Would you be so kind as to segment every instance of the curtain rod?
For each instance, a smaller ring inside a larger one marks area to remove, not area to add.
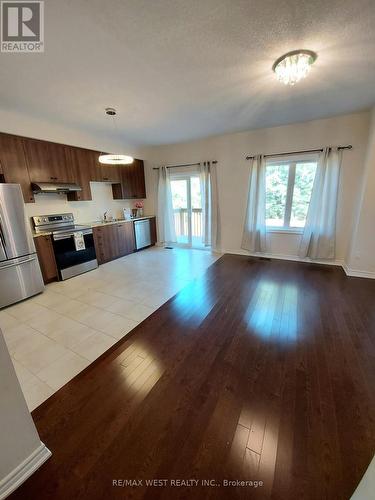
[[[201,163],[198,162],[196,163],[179,164],[175,165],[168,165],[165,167],[170,168],[177,168],[181,167],[196,166],[200,165]],[[217,164],[218,162],[215,160],[210,163],[214,164]],[[155,167],[152,169],[156,170],[159,170],[160,167]]]
[[[315,153],[322,152],[325,150],[322,148],[318,149],[297,151],[271,154],[264,155],[264,157],[273,157],[291,155],[296,154],[311,153]],[[340,150],[350,150],[354,147],[352,145],[349,145],[345,146],[338,146],[339,151]],[[246,160],[254,159],[256,157],[254,156],[246,156]]]

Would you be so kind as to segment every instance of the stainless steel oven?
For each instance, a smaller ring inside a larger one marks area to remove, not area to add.
[[[51,232],[54,252],[60,279],[64,280],[85,272],[92,270],[98,267],[98,263],[96,257],[92,228],[74,224],[74,219],[73,214],[60,214],[56,215],[50,215],[33,217],[34,225],[36,232]]]

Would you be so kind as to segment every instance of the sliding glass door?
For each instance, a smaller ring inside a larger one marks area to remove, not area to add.
[[[171,176],[171,185],[175,228],[178,244],[182,246],[193,247],[198,248],[203,247],[202,240],[202,207],[201,196],[200,179],[197,174],[181,175]]]

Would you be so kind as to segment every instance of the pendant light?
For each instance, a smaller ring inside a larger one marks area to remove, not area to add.
[[[277,79],[287,85],[293,86],[299,81],[307,76],[310,70],[312,65],[317,60],[317,55],[315,52],[308,50],[295,50],[285,54],[276,60],[272,68],[276,75]]]
[[[121,154],[101,154],[99,157],[99,161],[101,164],[112,165],[124,165],[133,164],[134,158],[130,156]],[[114,124],[115,133],[117,131],[115,117],[117,113],[114,108],[106,108],[105,111],[106,115],[111,116],[113,120],[113,126]]]

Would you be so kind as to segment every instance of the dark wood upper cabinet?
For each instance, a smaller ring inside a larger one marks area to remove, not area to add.
[[[23,143],[31,182],[74,182],[75,178],[71,163],[70,154],[71,147],[64,145],[40,140],[23,138]]]
[[[23,145],[22,138],[17,136],[0,133],[0,168],[2,181],[9,183],[15,183],[20,184],[22,190],[25,203],[34,202],[34,197],[31,188],[31,184]]]
[[[145,180],[144,171],[144,165],[143,160],[134,159],[133,164],[120,167],[120,183],[113,185],[113,199],[137,199],[146,198]]]
[[[34,202],[34,196],[31,189],[31,183],[36,182],[75,183],[81,186],[82,191],[68,194],[68,201],[83,201],[92,200],[90,181],[103,182],[112,182],[113,199],[140,199],[146,197],[144,170],[144,165],[142,160],[135,159],[132,165],[117,166],[103,165],[99,163],[100,152],[72,146],[35,139],[0,133],[0,182],[20,183],[23,193],[25,202]]]
[[[107,182],[117,183],[121,181],[120,173],[120,169],[118,166],[114,165],[113,166],[109,165],[100,165],[99,170],[100,181]]]
[[[93,151],[81,148],[74,147],[70,147],[70,160],[76,183],[80,185],[83,191],[68,194],[68,201],[87,201],[92,200],[90,181],[100,181],[99,172],[99,167],[97,159],[97,154]]]
[[[134,161],[132,174],[133,174],[136,196],[138,198],[146,198],[145,178],[144,171],[144,164],[143,160],[141,160],[135,159]]]

